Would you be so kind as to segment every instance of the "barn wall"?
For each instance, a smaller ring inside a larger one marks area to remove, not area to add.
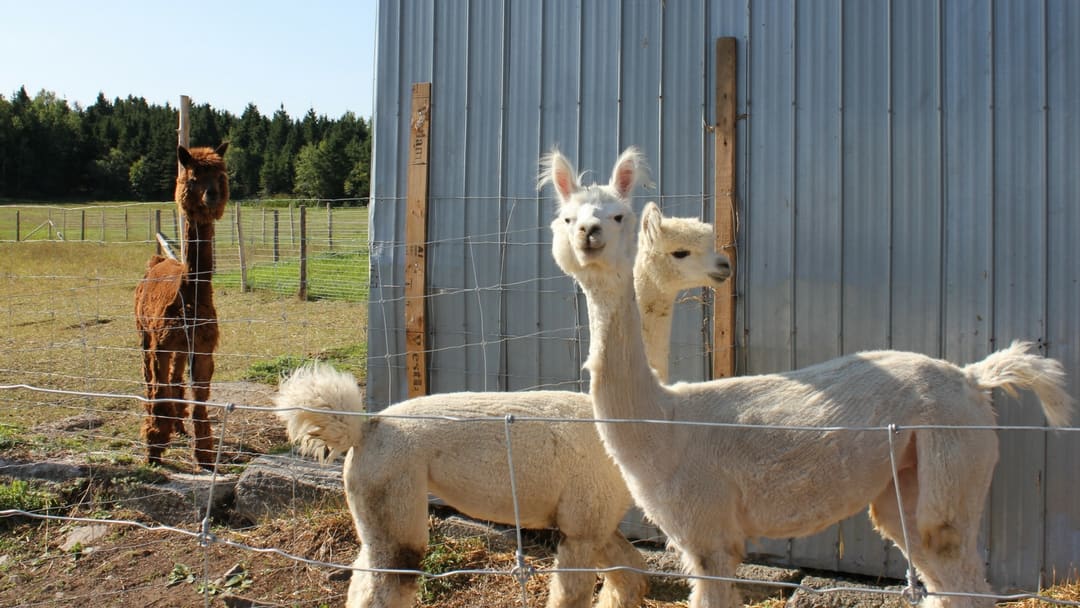
[[[703,126],[714,121],[714,40],[724,35],[737,37],[739,58],[738,138],[739,248],[738,368],[741,374],[788,370],[859,350],[897,347],[968,364],[1019,338],[1034,340],[1066,364],[1074,396],[1080,374],[1080,245],[1073,234],[1080,221],[1080,4],[1066,0],[1018,3],[1005,0],[894,1],[883,0],[787,1],[584,2],[577,0],[439,2],[431,0],[380,3],[373,193],[368,399],[372,409],[401,400],[406,393],[403,333],[403,220],[411,84],[432,81],[428,318],[431,391],[557,389],[584,390],[588,332],[584,297],[550,260],[548,223],[554,214],[551,190],[535,191],[539,155],[556,146],[600,182],[623,147],[638,144],[650,162],[655,189],[639,189],[634,204],[658,199],[667,214],[712,218],[712,137]],[[1063,573],[1080,561],[1080,441],[1075,433],[1002,432],[1002,456],[988,504],[982,540],[993,583],[1036,588],[1041,573]],[[874,533],[863,515],[812,538],[753,542],[749,550],[789,563],[873,574],[902,575],[903,559]],[[672,348],[672,377],[681,381],[708,378],[708,298],[691,292],[678,308]],[[995,397],[1002,423],[1040,426],[1044,421],[1034,399]]]

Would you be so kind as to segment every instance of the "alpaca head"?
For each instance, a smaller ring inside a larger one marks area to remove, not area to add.
[[[540,180],[541,185],[550,181],[554,185],[559,202],[557,218],[551,224],[553,235],[553,256],[562,270],[584,284],[590,279],[622,279],[632,273],[633,260],[636,250],[636,217],[630,204],[630,195],[635,186],[645,179],[646,169],[642,155],[636,148],[630,147],[622,153],[615,164],[609,183],[584,186],[580,183],[580,177],[566,158],[556,151],[543,158]]]
[[[722,253],[716,252],[714,231],[711,225],[692,218],[664,217],[657,203],[649,201],[643,210],[640,221],[641,226],[638,238],[638,252],[635,264],[635,276],[659,287],[666,294],[705,285],[714,285],[724,282],[731,274],[731,260]]]
[[[224,158],[229,142],[224,142],[215,149],[206,147],[188,149],[178,145],[177,158],[184,170],[177,177],[175,197],[181,213],[185,214],[190,221],[197,223],[207,223],[221,219],[229,198],[228,178]]]

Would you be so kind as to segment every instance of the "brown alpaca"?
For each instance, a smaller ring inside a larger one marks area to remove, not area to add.
[[[143,371],[148,399],[155,400],[146,403],[147,415],[140,433],[147,444],[148,463],[161,465],[161,457],[174,432],[182,434],[188,405],[170,399],[184,399],[183,371],[189,362],[193,401],[208,401],[214,368],[214,355],[219,337],[212,287],[214,222],[222,217],[229,198],[228,179],[223,158],[228,145],[227,141],[215,149],[178,147],[178,159],[184,170],[177,177],[175,196],[179,212],[185,219],[183,236],[185,259],[181,261],[156,255],[149,260],[146,273],[135,290],[135,313],[143,354]],[[200,467],[210,469],[214,466],[214,443],[205,405],[197,404],[192,407],[195,442],[194,455]]]

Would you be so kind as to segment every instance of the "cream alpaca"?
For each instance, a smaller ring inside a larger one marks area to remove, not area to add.
[[[650,373],[641,338],[631,270],[635,257],[636,218],[627,200],[641,173],[643,160],[633,148],[620,155],[608,186],[582,187],[568,160],[556,153],[545,160],[544,169],[559,197],[559,216],[552,224],[554,257],[563,270],[578,280],[586,295],[589,309],[591,394],[596,419],[640,419],[811,427],[900,427],[894,438],[905,517],[911,545],[905,546],[890,463],[889,442],[883,431],[806,431],[679,425],[597,423],[601,438],[626,479],[634,499],[682,553],[685,568],[694,575],[731,577],[743,556],[745,540],[751,537],[795,537],[813,534],[869,505],[872,519],[881,534],[898,545],[911,560],[930,593],[926,606],[977,606],[994,602],[932,594],[938,591],[985,592],[984,566],[975,546],[984,503],[998,455],[997,436],[990,430],[904,429],[912,425],[992,425],[996,421],[988,391],[994,387],[1035,391],[1051,425],[1066,424],[1072,409],[1060,363],[1030,353],[1031,345],[1019,342],[965,368],[909,352],[883,351],[859,353],[787,373],[664,386]],[[690,604],[695,608],[736,607],[737,596],[730,583],[695,578]],[[652,202],[643,211],[642,241],[663,217]]]
[[[302,407],[323,411],[281,410],[278,415],[286,422],[289,436],[311,453],[348,452],[344,472],[347,499],[363,545],[355,566],[362,568],[417,569],[428,545],[427,495],[432,492],[463,513],[488,521],[515,523],[503,423],[484,422],[451,423],[444,420],[401,418],[407,416],[588,418],[592,412],[588,395],[563,391],[443,394],[409,400],[384,409],[377,420],[339,414],[363,410],[362,398],[353,377],[322,365],[300,369],[282,385],[275,401],[280,408]],[[594,425],[577,422],[532,422],[520,420],[511,425],[515,473],[522,525],[531,529],[557,526],[564,537],[558,548],[557,568],[582,568],[624,566],[645,569],[644,560],[616,528],[631,501],[621,475],[601,445]],[[653,335],[670,335],[670,303],[681,289],[723,281],[729,274],[727,257],[714,251],[711,226],[697,221],[672,218],[659,225],[649,250],[654,254],[642,267],[641,288],[658,313],[645,311],[646,325]],[[346,604],[351,608],[412,606],[415,600],[416,578],[356,571],[353,575]],[[606,572],[598,606],[627,607],[639,605],[645,593],[645,576],[631,571]],[[596,576],[585,573],[558,573],[552,577],[548,607],[586,607],[590,605]],[[668,342],[654,341],[651,353],[658,368],[667,369]]]

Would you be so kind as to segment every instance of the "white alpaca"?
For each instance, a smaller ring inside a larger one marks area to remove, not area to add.
[[[589,370],[594,411],[597,419],[640,419],[812,427],[900,427],[894,438],[909,546],[905,546],[890,461],[889,440],[883,431],[749,429],[706,425],[597,423],[602,440],[626,478],[634,499],[682,553],[685,568],[694,575],[731,577],[742,558],[747,537],[796,537],[814,534],[870,505],[870,515],[879,532],[899,546],[915,566],[928,591],[988,592],[982,560],[976,549],[981,514],[998,454],[997,435],[990,430],[908,429],[912,425],[993,425],[995,421],[989,390],[994,387],[1034,390],[1051,425],[1066,425],[1072,408],[1060,363],[1030,353],[1031,345],[1017,343],[965,368],[915,353],[884,351],[859,353],[788,373],[665,386],[655,379],[644,356],[632,276],[637,222],[627,198],[639,179],[643,159],[631,148],[618,159],[609,185],[582,187],[570,163],[556,152],[542,165],[559,196],[559,216],[552,224],[554,257],[562,269],[578,280],[586,294],[590,324]],[[691,607],[736,607],[737,595],[730,583],[695,579]],[[662,213],[651,202],[644,210],[640,240],[646,246]],[[927,606],[969,606],[994,604],[962,597],[930,595]]]
[[[398,417],[407,416],[588,418],[593,413],[588,395],[563,391],[443,394],[413,399],[388,407],[373,419],[339,414],[364,410],[354,377],[320,365],[301,369],[282,384],[274,402],[281,408],[305,407],[324,411],[281,410],[289,436],[311,453],[348,452],[343,471],[348,503],[363,545],[355,565],[360,568],[418,569],[428,543],[428,491],[460,511],[478,519],[515,524],[504,427],[500,422],[456,422]],[[511,424],[513,455],[521,523],[526,528],[558,527],[561,533],[556,568],[646,567],[641,556],[616,528],[632,500],[623,479],[601,444],[594,425],[577,422],[531,422],[520,420]],[[711,226],[697,221],[670,218],[658,226],[651,263],[643,266],[641,288],[658,312],[644,312],[652,335],[670,335],[670,303],[681,289],[722,281],[730,274],[727,257],[714,251]],[[346,601],[349,608],[414,606],[416,577],[355,571]],[[626,608],[639,605],[646,591],[645,575],[629,571],[606,572],[598,606]],[[552,576],[548,607],[578,607],[590,605],[596,578],[591,572],[561,573]],[[651,358],[666,370],[669,344],[655,340]]]

